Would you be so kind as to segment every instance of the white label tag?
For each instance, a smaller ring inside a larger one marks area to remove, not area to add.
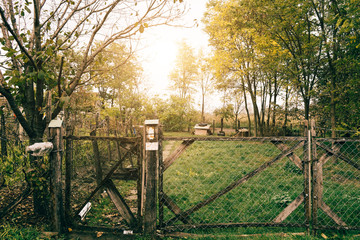
[[[125,235],[132,235],[133,234],[133,230],[124,230],[123,233]]]
[[[157,151],[158,149],[158,142],[146,142],[146,150],[149,151]]]
[[[88,212],[89,212],[91,208],[91,204],[89,201],[80,212],[79,215],[81,218],[81,220],[83,220]]]

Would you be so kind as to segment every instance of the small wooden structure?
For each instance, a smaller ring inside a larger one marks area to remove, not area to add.
[[[249,130],[246,128],[242,128],[238,129],[236,135],[234,136],[239,137],[249,137]]]
[[[195,135],[211,135],[211,125],[206,123],[198,123],[200,124],[196,124],[194,128],[195,131],[194,132]]]

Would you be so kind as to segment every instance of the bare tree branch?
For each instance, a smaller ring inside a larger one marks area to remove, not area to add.
[[[7,21],[3,10],[0,6],[0,14],[3,21],[4,25],[6,28],[11,34],[14,38],[22,52],[25,54],[35,69],[38,69],[36,64],[31,56],[22,44],[21,42],[15,33],[12,29],[8,22]]]

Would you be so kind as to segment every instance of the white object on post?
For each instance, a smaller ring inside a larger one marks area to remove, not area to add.
[[[26,152],[32,153],[30,154],[33,156],[43,156],[49,153],[53,150],[53,144],[50,142],[42,142],[40,143],[36,143],[32,145],[26,147]]]

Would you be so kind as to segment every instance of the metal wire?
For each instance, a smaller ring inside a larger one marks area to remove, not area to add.
[[[310,138],[310,142],[305,138],[220,138],[216,139],[206,138],[186,139],[182,142],[172,137],[164,141],[163,159],[160,170],[159,197],[159,225],[163,230],[174,231],[182,231],[195,228],[203,229],[218,227],[227,228],[241,226],[267,226],[308,227],[312,225],[316,228],[360,228],[360,213],[359,156],[359,142],[345,140],[340,142],[330,143],[325,140]],[[324,167],[315,172],[316,176],[311,176],[311,169],[315,167]],[[326,163],[318,165],[324,160],[324,153],[327,157]],[[306,207],[314,206],[307,212]],[[313,182],[315,177],[319,182]]]

